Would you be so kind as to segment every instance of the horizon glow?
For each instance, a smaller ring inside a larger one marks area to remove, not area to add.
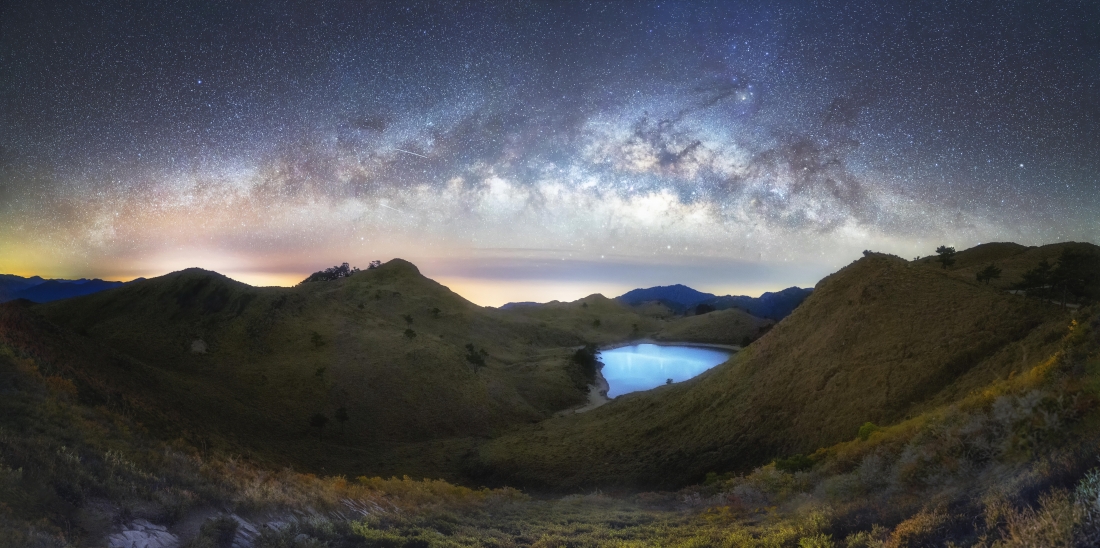
[[[33,3],[5,8],[0,32],[0,273],[129,280],[199,266],[254,285],[292,285],[314,271],[346,261],[354,265],[400,257],[477,304],[558,300],[680,283],[715,294],[749,294],[812,284],[871,249],[911,258],[945,244],[961,249],[992,240],[1034,245],[1071,240],[1100,243],[1100,44],[1100,5],[1074,4],[982,7],[804,2],[713,3],[669,1],[630,3],[285,3],[132,7],[109,3]]]

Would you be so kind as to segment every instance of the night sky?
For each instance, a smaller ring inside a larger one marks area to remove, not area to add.
[[[756,294],[793,285],[807,286],[870,249],[913,258],[946,243],[961,248],[997,240],[1033,245],[1069,240],[1100,242],[1100,1],[1073,2],[301,2],[12,2],[0,10],[0,273],[130,280],[199,265],[257,285],[291,285],[315,270],[346,261],[356,266],[400,256],[478,304],[576,298],[599,291],[611,297],[634,287],[679,283],[722,294]]]

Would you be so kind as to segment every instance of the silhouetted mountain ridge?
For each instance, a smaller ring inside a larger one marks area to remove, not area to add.
[[[124,285],[126,282],[82,278],[77,280],[57,279],[48,280],[37,276],[26,278],[17,275],[3,274],[0,278],[0,303],[22,298],[37,303],[43,303],[73,297],[87,295]],[[140,278],[132,281],[138,281],[144,278]]]
[[[630,306],[635,306],[649,302],[659,302],[675,312],[681,314],[703,304],[711,306],[718,310],[737,308],[745,311],[754,316],[778,321],[790,314],[813,290],[791,287],[778,292],[765,292],[760,297],[738,296],[719,296],[702,292],[681,284],[662,286],[632,290],[614,299]]]

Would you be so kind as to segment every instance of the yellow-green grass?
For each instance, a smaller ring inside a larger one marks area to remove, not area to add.
[[[863,423],[893,424],[1017,371],[1058,343],[1066,313],[1058,307],[970,283],[938,270],[919,267],[897,257],[873,254],[820,281],[810,298],[768,333],[727,362],[690,381],[622,397],[583,415],[556,418],[495,438],[480,448],[480,471],[496,481],[524,487],[588,488],[610,485],[670,487],[699,479],[708,471],[746,469],[783,454],[806,453],[851,437]]]
[[[670,322],[654,335],[654,339],[664,341],[675,341],[732,345],[741,345],[746,338],[752,340],[757,338],[762,332],[775,323],[771,320],[758,318],[740,309],[730,308],[700,315],[686,316]]]
[[[575,347],[588,342],[603,343],[628,339],[641,330],[655,330],[657,323],[599,295],[526,314],[479,307],[423,276],[408,262],[396,260],[344,279],[302,284],[293,288],[255,288],[207,271],[190,269],[107,292],[31,308],[49,320],[129,358],[146,379],[141,383],[125,382],[125,374],[117,373],[126,394],[172,412],[177,428],[233,444],[260,457],[329,472],[367,469],[374,473],[458,476],[461,460],[479,440],[520,424],[535,422],[585,400],[585,387],[570,359]],[[310,416],[321,413],[329,419],[322,429],[310,428]],[[339,408],[347,409],[347,423],[336,421]],[[470,359],[469,344],[485,365]]]
[[[1024,272],[1034,268],[1044,259],[1052,266],[1056,265],[1058,258],[1065,249],[1088,253],[1099,253],[1100,247],[1093,244],[1078,242],[1066,242],[1041,246],[1023,246],[1019,244],[999,242],[983,244],[958,252],[955,257],[955,263],[946,270],[947,274],[960,280],[977,285],[976,274],[991,263],[1002,270],[1000,277],[989,282],[988,286],[1007,290],[1020,281]],[[943,270],[935,255],[912,261],[917,265]]]
[[[801,451],[809,457],[787,458],[749,470],[741,462],[712,468],[707,483],[665,493],[599,492],[591,485],[575,488],[583,494],[559,498],[527,496],[513,489],[469,489],[444,482],[371,478],[372,469],[356,470],[345,477],[299,473],[239,452],[231,437],[206,447],[202,430],[176,440],[164,435],[187,420],[159,398],[163,370],[126,355],[97,340],[57,328],[21,305],[0,305],[0,546],[103,545],[102,536],[116,525],[141,517],[173,528],[194,512],[214,510],[254,515],[294,511],[310,516],[281,530],[265,532],[256,546],[848,546],[1088,546],[1099,542],[1100,474],[1088,472],[1100,447],[1100,318],[1094,308],[1067,312],[1031,299],[1021,311],[1051,318],[990,353],[940,391],[910,407],[905,417],[865,429],[866,439],[855,438],[857,427],[835,441]],[[890,280],[904,288],[907,275],[896,259],[871,257],[830,279],[814,293],[835,300]],[[962,282],[931,269],[913,268],[931,296],[954,295],[953,305],[978,318],[1014,312],[999,307],[1001,293],[983,288],[947,290]],[[778,354],[780,345],[813,338],[785,321],[749,348]],[[883,301],[904,312],[902,294],[870,293],[866,313],[881,318],[873,302]],[[976,333],[932,303],[923,303],[963,333]],[[347,501],[372,509],[367,518],[347,514]],[[872,347],[883,342],[873,329],[862,343]],[[820,302],[810,309],[810,321],[826,315]],[[882,332],[909,343],[883,319]],[[212,545],[209,538],[183,539],[193,546]],[[987,317],[982,328],[996,333],[1000,325]],[[691,467],[694,455],[682,450],[681,462]],[[574,457],[592,462],[582,446]],[[932,324],[914,314],[917,328]],[[847,333],[843,327],[831,327],[833,337]],[[559,450],[549,443],[531,450]],[[607,483],[627,483],[624,475]]]
[[[34,358],[16,350],[27,342],[6,338],[0,346],[0,380],[7,396],[0,406],[0,546],[96,546],[117,525],[140,517],[176,530],[194,512],[232,512],[246,516],[302,516],[281,529],[265,529],[255,546],[773,546],[1092,546],[1100,537],[1093,504],[1100,491],[1100,474],[1086,471],[1095,465],[1100,387],[1100,320],[1091,309],[1062,327],[1052,354],[1038,356],[1009,379],[996,380],[956,402],[930,410],[911,419],[814,452],[807,470],[787,471],[773,462],[743,475],[728,475],[674,492],[596,492],[559,497],[533,497],[512,489],[471,489],[436,480],[327,477],[266,468],[236,456],[203,451],[182,441],[156,442],[136,421],[105,406],[91,407],[81,404],[73,380],[53,370],[67,358],[41,347]],[[216,546],[207,527],[196,537],[184,537],[187,546]],[[13,318],[0,310],[5,335]],[[370,509],[365,518],[347,511],[351,507]]]

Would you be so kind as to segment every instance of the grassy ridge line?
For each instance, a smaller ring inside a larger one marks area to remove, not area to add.
[[[293,288],[254,288],[209,271],[189,269],[96,295],[33,307],[52,322],[129,357],[157,379],[146,386],[124,384],[134,397],[145,396],[174,413],[183,429],[205,433],[251,451],[259,458],[321,470],[394,474],[409,473],[457,477],[460,459],[480,438],[541,419],[586,398],[570,359],[572,348],[586,342],[624,341],[637,329],[651,333],[662,324],[597,295],[536,317],[479,307],[423,276],[408,262],[398,260],[336,281],[303,284]],[[309,428],[309,418],[320,412],[330,418],[324,433]],[[483,357],[484,367],[469,361],[468,343]],[[350,418],[344,425],[333,420],[341,406]],[[199,340],[205,352],[192,352]]]
[[[945,270],[947,274],[963,281],[977,285],[975,274],[991,263],[1002,269],[1000,278],[989,281],[990,286],[1004,289],[1008,289],[1019,280],[1024,272],[1033,268],[1042,260],[1046,260],[1052,265],[1056,264],[1063,250],[1068,249],[1079,252],[1090,253],[1100,252],[1100,247],[1093,244],[1081,242],[1066,242],[1041,246],[1024,246],[1019,244],[1003,242],[981,244],[958,252],[955,256],[955,264]],[[935,256],[915,260],[912,264],[943,270]]]
[[[1060,309],[967,282],[935,269],[917,267],[897,257],[873,254],[822,280],[810,298],[770,332],[732,360],[691,381],[620,399],[584,415],[547,420],[532,428],[502,436],[484,445],[473,473],[514,485],[575,488],[599,485],[674,486],[698,480],[708,471],[752,466],[781,455],[808,452],[850,437],[865,421],[890,425],[944,400],[941,395],[963,393],[1023,367],[1023,357],[1046,354],[1058,341],[1058,324],[1065,315]]]

